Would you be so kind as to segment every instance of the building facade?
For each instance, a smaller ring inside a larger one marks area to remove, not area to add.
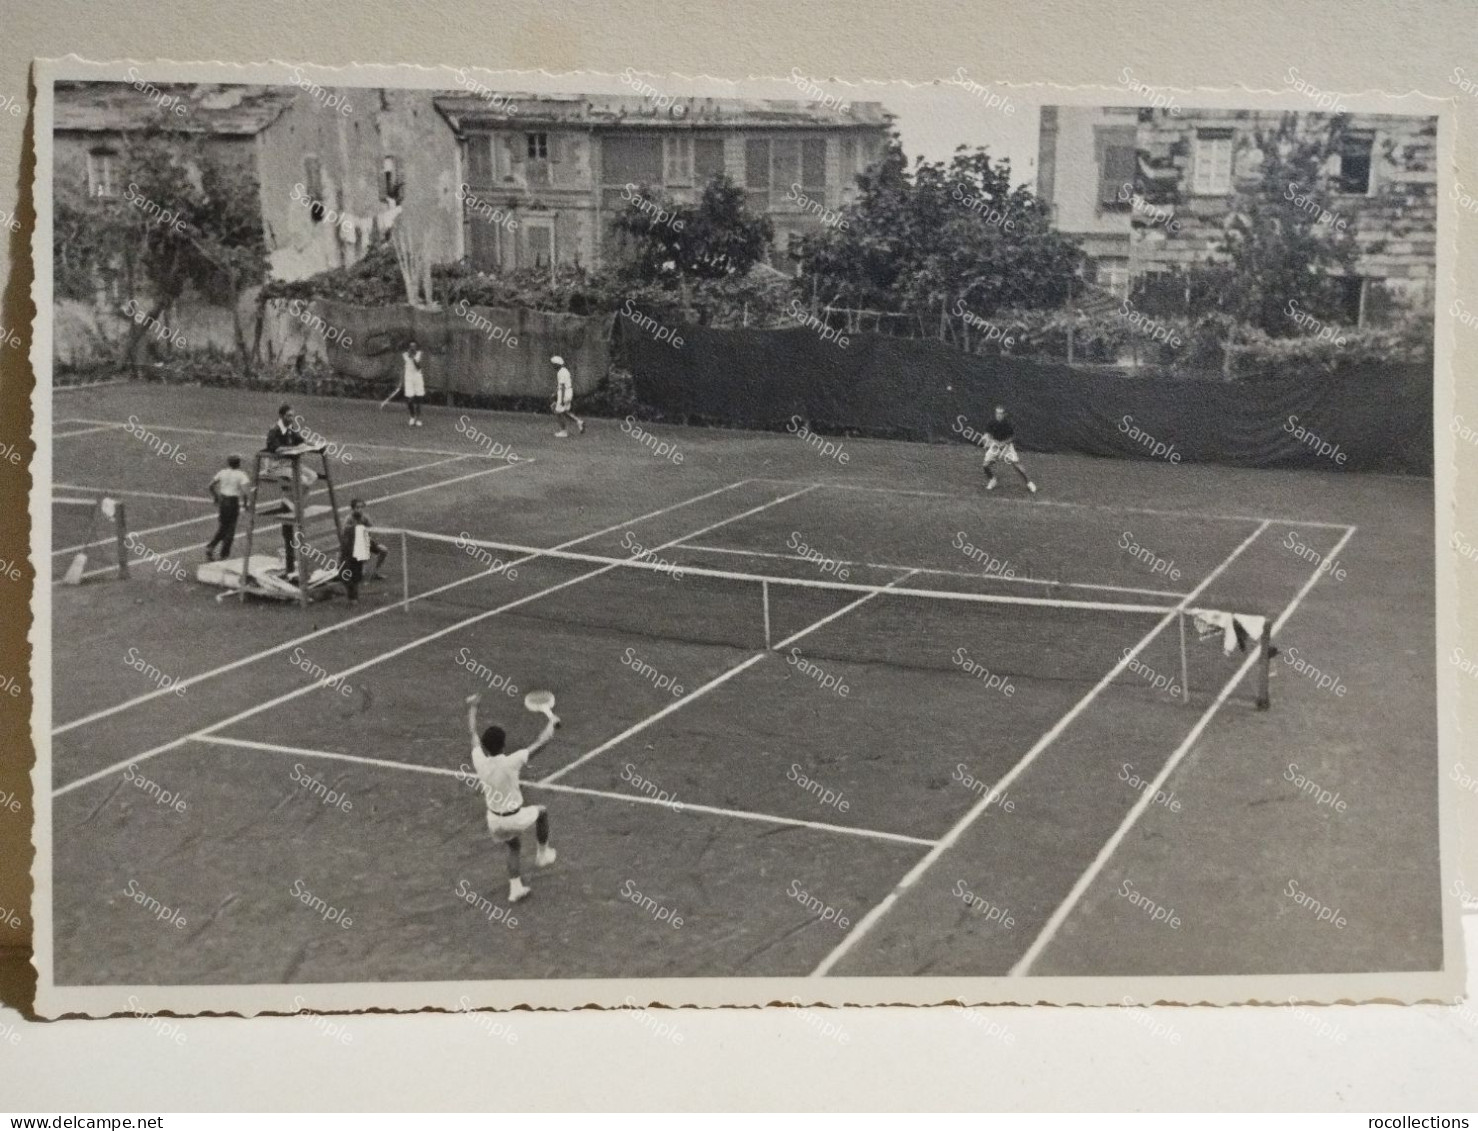
[[[773,220],[776,234],[768,262],[781,270],[794,270],[790,253],[799,237],[818,230],[855,192],[855,177],[877,158],[885,142],[889,118],[877,102],[829,108],[806,102],[597,95],[539,95],[481,91],[437,96],[436,107],[456,129],[461,151],[466,253],[473,267],[501,271],[569,264],[598,269],[617,254],[611,221],[646,192],[658,192],[680,203],[695,203],[711,178],[724,173],[745,190],[750,210]]]
[[[1055,227],[1082,240],[1088,263],[1087,280],[1120,295],[1218,257],[1236,208],[1237,194],[1260,184],[1265,160],[1256,137],[1274,132],[1286,112],[1215,109],[1057,106],[1041,110],[1038,193],[1051,206]],[[1353,236],[1357,251],[1354,271],[1344,277],[1343,321],[1352,326],[1380,325],[1399,319],[1404,311],[1430,306],[1435,294],[1437,206],[1435,118],[1348,114],[1337,145],[1321,171],[1319,184],[1283,186],[1283,191],[1319,210],[1319,217]],[[1300,125],[1318,129],[1330,122],[1329,114],[1300,114]]]
[[[157,128],[200,137],[213,158],[237,164],[255,177],[272,279],[291,281],[357,262],[375,241],[399,227],[413,237],[433,263],[459,259],[463,253],[457,141],[449,123],[437,113],[431,92],[361,88],[224,85],[155,85],[141,82],[57,83],[54,136],[54,177],[59,190],[83,191],[94,197],[125,197],[124,157],[132,139]]]

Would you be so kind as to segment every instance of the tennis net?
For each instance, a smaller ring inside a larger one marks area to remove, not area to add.
[[[1113,683],[1156,699],[1202,702],[1217,694],[1250,653],[1259,661],[1233,695],[1266,706],[1271,653],[1266,619],[1252,614],[1160,604],[1003,593],[997,579],[889,568],[880,583],[820,579],[802,563],[763,559],[767,573],[711,569],[698,552],[675,545],[623,556],[382,527],[375,532],[400,561],[400,599],[406,609],[448,607],[466,615],[496,609],[505,625],[535,624],[540,632],[564,631],[574,637],[560,646],[578,649],[580,637],[635,637],[753,651],[782,651],[792,663],[825,662],[943,671],[978,679],[984,689],[1004,691],[1018,681],[1040,680],[1096,683],[1124,661]]]

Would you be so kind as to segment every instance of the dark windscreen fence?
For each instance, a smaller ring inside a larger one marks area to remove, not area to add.
[[[667,418],[754,429],[794,428],[799,421],[820,432],[841,432],[913,440],[962,440],[982,429],[997,403],[1006,406],[1017,426],[1018,445],[1025,450],[1263,468],[1433,473],[1432,379],[1430,368],[1406,364],[1349,366],[1334,375],[1291,368],[1286,376],[1230,382],[1088,373],[1060,364],[1007,357],[968,355],[935,340],[894,338],[868,333],[848,334],[845,348],[812,330],[716,330],[696,325],[683,326],[680,349],[617,321],[618,358],[634,374],[639,401]]]
[[[793,576],[708,569],[683,560],[680,549],[637,560],[412,531],[381,531],[394,548],[405,537],[404,600],[408,609],[428,619],[454,621],[496,612],[500,639],[523,630],[572,654],[614,643],[664,641],[730,650],[735,664],[756,651],[775,650],[801,675],[820,679],[813,666],[829,670],[864,666],[939,673],[979,682],[982,693],[1001,693],[1019,683],[1048,682],[1090,686],[1105,678],[1142,640],[1150,640],[1111,680],[1114,689],[1156,701],[1206,703],[1235,675],[1247,655],[1197,633],[1192,616],[1170,605],[1002,594],[984,577],[975,585],[954,577],[941,589],[929,575],[899,572],[892,585],[841,583]],[[1236,697],[1250,701],[1255,691],[1250,675]]]

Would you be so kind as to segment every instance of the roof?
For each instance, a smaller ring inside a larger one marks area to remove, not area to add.
[[[741,128],[783,129],[788,128],[886,128],[892,117],[879,102],[851,102],[832,107],[810,100],[773,100],[595,94],[552,95],[488,90],[437,94],[434,105],[456,129],[510,125],[578,125],[593,129],[633,128],[650,129]]]
[[[298,90],[290,86],[253,86],[241,84],[190,84],[68,81],[55,83],[54,131],[105,132],[134,132],[162,124],[178,130],[224,136],[248,137],[256,135],[278,118],[294,101]],[[172,99],[178,99],[187,112],[174,113]]]

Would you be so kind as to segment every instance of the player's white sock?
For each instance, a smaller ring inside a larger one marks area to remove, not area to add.
[[[531,893],[531,889],[523,883],[520,878],[511,878],[509,884],[509,903],[515,903],[526,897]]]
[[[547,844],[537,845],[536,856],[536,862],[537,866],[544,867],[554,863],[557,857],[557,852],[553,847]]]

